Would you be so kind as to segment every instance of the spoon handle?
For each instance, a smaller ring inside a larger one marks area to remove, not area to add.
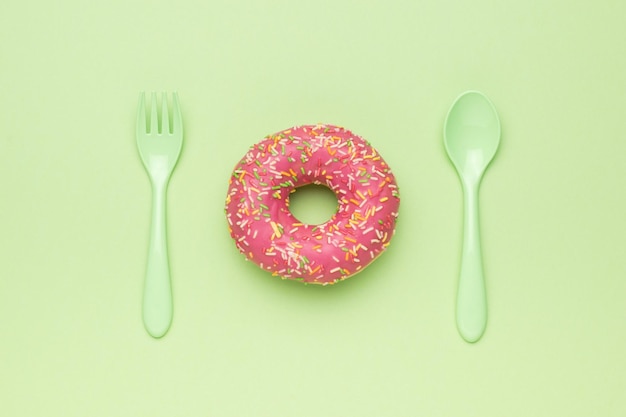
[[[463,186],[464,202],[464,222],[463,247],[457,297],[456,319],[458,331],[467,342],[473,343],[480,339],[486,328],[487,312],[486,294],[481,251],[478,212],[478,182],[464,182]]]

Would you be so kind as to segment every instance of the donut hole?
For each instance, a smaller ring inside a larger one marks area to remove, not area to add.
[[[324,185],[308,184],[297,188],[289,195],[289,209],[293,215],[302,223],[315,225],[322,224],[330,220],[335,213],[336,215],[338,208],[338,200],[335,194],[331,189]]]

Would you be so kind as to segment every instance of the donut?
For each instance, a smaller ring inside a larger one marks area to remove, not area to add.
[[[253,146],[236,165],[230,177],[225,207],[225,212],[230,234],[237,248],[245,257],[273,275],[306,283],[328,285],[345,279],[361,271],[378,257],[389,245],[394,234],[400,199],[396,180],[389,167],[380,155],[367,141],[344,128],[332,125],[319,124],[298,126],[269,135]],[[302,223],[289,211],[289,195],[299,187],[311,184],[324,185],[334,192],[338,201],[338,211],[326,222],[318,225]]]

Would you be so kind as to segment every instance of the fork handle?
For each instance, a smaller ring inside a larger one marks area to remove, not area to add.
[[[156,338],[162,337],[168,330],[172,321],[173,307],[166,232],[166,200],[167,182],[163,181],[152,185],[152,210],[150,239],[143,299],[143,319],[145,328],[150,335]]]

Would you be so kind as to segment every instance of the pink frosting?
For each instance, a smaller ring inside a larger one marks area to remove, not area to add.
[[[286,279],[297,279],[307,283],[331,284],[360,272],[387,248],[394,233],[399,204],[398,188],[391,170],[376,150],[360,137],[341,127],[320,124],[294,127],[268,136],[253,146],[236,166],[230,178],[225,210],[230,233],[241,253],[265,270]],[[288,207],[290,194],[298,187],[313,183],[327,186],[337,195],[338,211],[328,222],[318,225],[304,224],[294,217]]]

